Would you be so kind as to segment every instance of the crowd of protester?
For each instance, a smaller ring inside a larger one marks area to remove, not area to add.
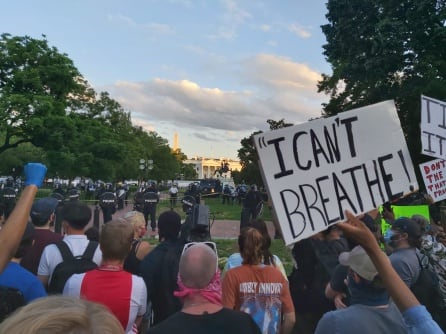
[[[294,271],[287,276],[280,258],[270,252],[271,240],[264,221],[253,217],[241,228],[238,243],[239,252],[232,254],[220,273],[217,246],[212,240],[185,242],[180,238],[181,218],[174,210],[161,213],[156,224],[160,242],[155,247],[142,238],[146,235],[147,221],[142,212],[130,211],[121,218],[108,221],[100,230],[85,232],[92,213],[90,207],[77,200],[66,204],[60,212],[63,235],[53,231],[57,202],[54,198],[34,199],[46,173],[46,166],[36,163],[25,165],[25,186],[19,199],[0,230],[0,311],[0,333],[195,333],[373,333],[444,333],[446,313],[446,237],[437,220],[429,221],[421,215],[395,218],[390,206],[386,212],[373,211],[358,217],[346,212],[346,220],[294,245],[292,252],[295,263]],[[383,235],[381,228],[381,215],[391,227]],[[435,291],[440,300],[424,298],[424,294]],[[428,287],[419,285],[422,278],[424,284],[433,283]]]

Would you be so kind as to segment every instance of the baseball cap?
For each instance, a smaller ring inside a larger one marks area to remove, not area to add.
[[[349,252],[344,252],[339,255],[339,263],[343,265],[348,266],[361,277],[369,281],[372,281],[378,273],[373,263],[370,258],[365,251],[361,246],[356,246]]]
[[[421,237],[422,233],[420,226],[414,220],[407,217],[400,217],[394,221],[392,225],[392,229],[397,229],[403,232],[408,234],[409,237],[413,239],[417,239]]]
[[[52,197],[48,197],[37,200],[32,206],[30,215],[33,223],[41,224],[46,223],[49,219],[52,213],[54,213],[59,202],[56,198]]]

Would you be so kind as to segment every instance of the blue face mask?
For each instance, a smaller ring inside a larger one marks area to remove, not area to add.
[[[392,229],[388,229],[384,235],[384,239],[386,243],[388,243],[391,241],[391,237],[395,234],[394,233]]]

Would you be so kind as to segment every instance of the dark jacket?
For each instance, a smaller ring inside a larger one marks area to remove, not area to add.
[[[147,290],[147,301],[151,300],[154,316],[153,325],[160,322],[181,309],[182,305],[179,299],[173,296],[173,292],[178,288],[177,282],[178,268],[183,244],[178,241],[163,241],[142,260],[140,268],[141,274],[146,284]]]

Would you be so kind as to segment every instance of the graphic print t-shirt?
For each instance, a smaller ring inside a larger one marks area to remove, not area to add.
[[[280,332],[280,328],[282,313],[287,313],[294,312],[294,308],[289,290],[288,282],[284,277],[279,270],[271,266],[254,266],[245,265],[229,270],[226,274],[223,281],[223,303],[225,307],[242,311],[250,314],[263,333],[273,334]]]

